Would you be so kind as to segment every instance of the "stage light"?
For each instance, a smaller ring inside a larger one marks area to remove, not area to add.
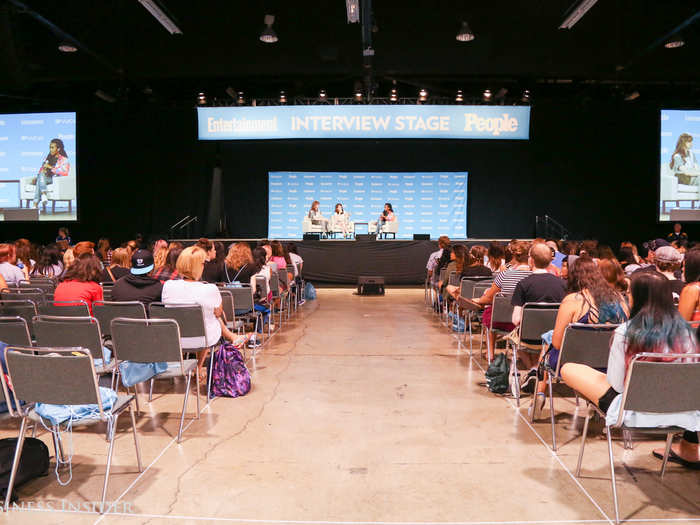
[[[59,44],[58,48],[61,52],[68,53],[72,53],[77,51],[77,47],[74,45],[70,43],[64,41]]]
[[[668,49],[673,49],[682,47],[686,44],[683,38],[680,34],[676,34],[664,43],[664,47]]]
[[[266,27],[262,32],[259,38],[262,42],[267,43],[274,43],[278,41],[278,38],[272,26],[276,16],[267,14],[264,18],[264,23]]]
[[[359,0],[346,0],[347,20],[348,23],[359,23]]]
[[[207,102],[206,96],[204,92],[199,92],[197,98],[197,104],[200,105],[205,105]]]
[[[455,101],[458,103],[462,103],[464,99],[463,98],[463,92],[460,88],[460,90],[457,90]]]
[[[475,35],[471,30],[467,22],[462,20],[461,28],[459,32],[456,36],[456,40],[462,42],[466,42],[471,41],[475,39]]]
[[[358,89],[356,89],[354,95],[355,101],[360,102],[362,101],[363,97],[362,91]]]
[[[319,101],[323,102],[327,101],[327,94],[325,89],[321,89],[319,92],[318,97]]]
[[[285,104],[287,103],[287,99],[285,91],[280,91],[279,100],[280,104]]]
[[[582,0],[578,6],[572,10],[559,27],[559,29],[570,29],[593,7],[597,2],[597,0]]]
[[[95,96],[106,102],[112,103],[116,103],[116,98],[103,91],[98,89],[94,92]]]
[[[639,91],[635,90],[635,91],[630,92],[624,96],[624,100],[627,101],[632,101],[637,99],[641,96],[640,95]]]
[[[392,102],[396,102],[398,99],[398,93],[396,88],[394,86],[391,90],[390,95],[390,101]]]
[[[244,93],[241,91],[240,90],[237,94],[237,97],[236,101],[237,105],[244,105],[245,103]]]
[[[483,100],[487,102],[491,101],[492,97],[492,93],[491,93],[490,89],[485,89],[483,93]]]
[[[522,94],[521,101],[525,103],[529,103],[530,101],[530,91],[527,89],[525,89]]]
[[[425,88],[421,88],[419,92],[419,101],[423,102],[427,100],[428,96],[428,92]]]
[[[182,34],[182,32],[172,19],[158,3],[158,0],[138,0],[141,5],[148,10],[154,18],[156,18],[161,25],[172,34]]]

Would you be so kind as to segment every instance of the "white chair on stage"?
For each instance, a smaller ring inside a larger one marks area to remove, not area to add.
[[[349,220],[349,215],[345,214],[345,220],[339,219],[335,213],[331,216],[329,230],[329,235],[335,239],[336,234],[344,234],[344,238],[351,238],[354,234],[354,223]]]
[[[64,201],[68,202],[68,211],[72,214],[72,202],[77,199],[76,186],[76,178],[72,173],[64,177],[53,177],[52,183],[48,185],[46,194],[48,199],[52,206],[51,212],[55,213],[56,202],[60,201]],[[21,178],[21,203],[26,202],[27,207],[31,207],[36,195],[36,176],[30,176]],[[46,211],[45,202],[42,208]]]
[[[686,201],[686,207],[689,209],[698,207],[696,202],[688,202],[691,201],[698,201],[700,197],[698,185],[692,184],[680,184],[677,178],[668,165],[668,163],[663,163],[661,167],[661,175],[660,194],[662,206],[662,214],[668,213],[667,207],[670,209],[681,207],[681,201]]]
[[[318,233],[323,236],[327,234],[325,224],[328,224],[323,221],[312,221],[308,216],[304,216],[302,223],[302,231],[304,234],[309,233]]]
[[[398,233],[399,222],[396,218],[392,221],[386,222],[381,226],[378,237],[380,238],[384,237],[385,239],[390,233],[395,240],[396,236],[396,233]],[[377,221],[370,221],[368,228],[369,233],[375,233],[377,230]]]

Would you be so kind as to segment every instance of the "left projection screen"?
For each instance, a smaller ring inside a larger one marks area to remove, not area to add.
[[[0,116],[0,221],[76,221],[78,216],[77,186],[76,123],[76,113],[72,112],[52,113],[6,114]]]

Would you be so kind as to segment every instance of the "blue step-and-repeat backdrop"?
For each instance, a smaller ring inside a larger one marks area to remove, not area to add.
[[[322,215],[330,219],[337,203],[342,203],[352,222],[365,222],[376,221],[386,201],[391,203],[400,226],[396,238],[411,239],[414,233],[429,233],[433,238],[443,234],[456,239],[467,238],[467,172],[461,172],[306,172],[269,172],[269,213],[268,234],[270,238],[293,239],[302,238],[302,223],[314,200],[319,200]],[[367,233],[367,226],[357,226],[357,233]]]

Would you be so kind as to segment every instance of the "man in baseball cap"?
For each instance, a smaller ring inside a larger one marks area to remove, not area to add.
[[[157,302],[161,301],[163,284],[152,276],[154,269],[154,260],[151,252],[143,249],[137,249],[132,255],[131,259],[132,265],[129,273],[116,281],[112,290],[112,299],[115,301],[138,301],[147,305],[153,302]]]

